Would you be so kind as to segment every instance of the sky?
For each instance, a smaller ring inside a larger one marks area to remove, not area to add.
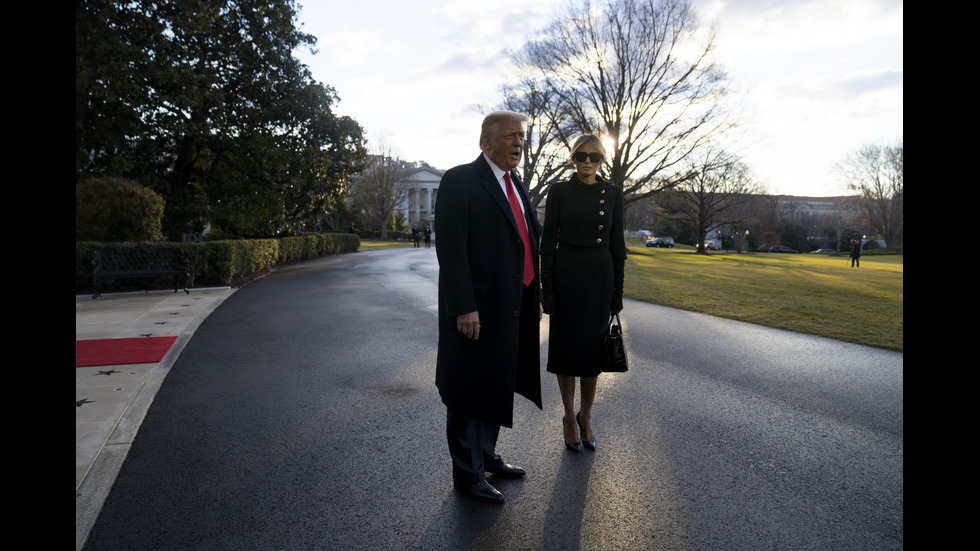
[[[729,75],[732,100],[736,102],[741,135],[733,146],[770,194],[805,196],[850,195],[835,166],[864,145],[896,145],[903,137],[903,2],[899,0],[692,0],[702,25],[716,30],[715,58]],[[366,132],[369,144],[385,142],[395,155],[409,161],[423,161],[441,170],[474,160],[479,155],[478,136],[483,114],[502,99],[499,91],[509,72],[508,49],[519,49],[529,35],[547,25],[568,0],[541,0],[505,3],[470,0],[300,0],[299,29],[318,38],[316,55],[303,48],[295,55],[312,70],[313,78],[333,88],[341,100],[333,109],[358,121]]]

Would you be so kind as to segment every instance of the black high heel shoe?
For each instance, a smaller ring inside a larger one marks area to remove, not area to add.
[[[572,450],[570,451],[580,452],[582,448],[581,442],[577,442],[571,443],[565,441],[565,445],[567,449]],[[563,428],[564,432],[564,427],[566,422],[565,417],[562,418]],[[564,441],[564,435],[563,438]]]
[[[583,438],[583,443],[586,448],[594,451],[596,448],[596,439],[590,440],[584,440]],[[576,420],[578,424],[581,434],[582,430],[582,426],[580,418],[580,412],[576,414]]]

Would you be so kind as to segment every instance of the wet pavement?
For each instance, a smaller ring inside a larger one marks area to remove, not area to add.
[[[81,297],[76,299],[76,338],[108,338],[133,334],[180,335],[170,354],[161,364],[76,369],[77,439],[76,545],[87,550],[149,549],[365,549],[619,549],[624,550],[901,549],[903,545],[903,354],[696,314],[628,300],[622,316],[632,364],[629,373],[600,375],[593,422],[599,446],[595,452],[569,452],[562,443],[560,398],[552,375],[543,372],[547,361],[548,317],[542,324],[543,412],[520,398],[515,404],[515,428],[502,430],[498,453],[529,471],[525,479],[493,481],[508,500],[503,506],[475,502],[453,490],[445,436],[445,412],[433,383],[437,337],[435,328],[437,267],[432,249],[403,249],[353,254],[290,265],[240,289],[193,291],[188,295]]]

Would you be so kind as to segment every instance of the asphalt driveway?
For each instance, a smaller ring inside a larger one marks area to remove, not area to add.
[[[519,398],[513,430],[502,430],[498,450],[506,461],[526,468],[528,477],[495,483],[508,500],[503,506],[474,502],[454,491],[444,432],[446,414],[434,385],[437,267],[434,249],[395,249],[350,254],[291,265],[235,291],[197,328],[160,387],[87,542],[86,550],[155,549],[247,550],[562,549],[628,550],[897,549],[903,548],[903,354],[628,301],[622,314],[631,360],[629,373],[601,375],[594,415],[598,451],[573,453],[563,447],[560,400],[553,377],[546,373],[547,316],[541,328],[545,411]]]

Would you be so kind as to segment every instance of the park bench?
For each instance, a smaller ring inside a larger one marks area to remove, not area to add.
[[[93,283],[96,289],[93,299],[100,296],[102,283],[107,279],[173,277],[175,294],[181,286],[187,294],[188,270],[187,261],[180,249],[173,247],[160,247],[148,248],[136,246],[128,249],[108,248],[97,248],[93,262]]]

